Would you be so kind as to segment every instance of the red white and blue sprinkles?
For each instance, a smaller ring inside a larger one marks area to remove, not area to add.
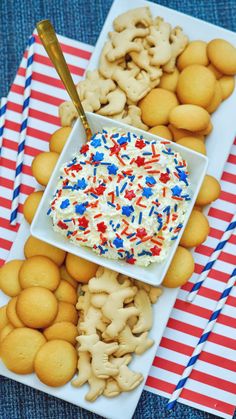
[[[188,202],[191,198],[187,163],[180,155],[172,149],[169,141],[149,141],[130,132],[126,133],[119,131],[105,129],[95,134],[88,143],[84,144],[70,162],[63,165],[58,185],[48,211],[48,215],[52,218],[54,228],[76,244],[90,247],[99,254],[112,259],[122,259],[129,263],[146,266],[152,262],[164,260],[171,245],[177,238],[183,224],[188,206]]]

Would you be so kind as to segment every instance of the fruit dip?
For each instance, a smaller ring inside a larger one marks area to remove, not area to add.
[[[75,154],[70,162],[64,164],[61,169],[61,173],[48,213],[52,220],[54,230],[62,234],[76,245],[92,248],[95,252],[109,259],[121,259],[131,264],[146,266],[153,262],[162,262],[167,256],[169,248],[176,239],[183,225],[191,196],[187,164],[180,154],[173,150],[168,141],[148,140],[131,132],[126,133],[121,130],[113,129],[103,129],[103,131],[94,134],[90,141],[82,146],[79,152]]]

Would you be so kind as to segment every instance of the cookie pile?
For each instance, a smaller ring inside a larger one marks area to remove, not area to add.
[[[224,39],[215,39],[207,43],[201,40],[188,42],[188,38],[179,26],[172,28],[170,24],[160,17],[153,18],[148,6],[131,10],[117,17],[113,23],[114,31],[109,33],[109,39],[105,44],[100,57],[98,70],[87,72],[86,79],[78,83],[77,88],[85,110],[101,114],[175,141],[181,140],[180,144],[184,145],[204,154],[206,153],[204,143],[196,142],[196,138],[203,141],[213,128],[209,117],[233,91],[235,84],[234,76],[236,72],[236,48]],[[62,125],[69,126],[77,116],[76,110],[71,102],[64,102],[59,108]]]
[[[89,280],[88,284],[80,287],[78,302],[76,307],[79,311],[78,335],[78,377],[71,383],[76,387],[81,387],[84,383],[89,383],[89,390],[85,397],[87,401],[94,401],[101,395],[111,398],[116,396],[123,392],[131,391],[139,385],[143,379],[142,374],[132,371],[128,366],[134,353],[140,355],[153,345],[153,340],[148,338],[148,332],[152,326],[152,310],[151,305],[155,303],[162,292],[160,288],[155,288],[148,285],[103,268],[99,268],[95,277]]]
[[[75,373],[77,364],[76,339],[78,332],[77,327],[78,313],[76,309],[78,280],[86,281],[94,275],[98,267],[90,262],[84,263],[78,257],[74,263],[74,257],[61,250],[30,236],[25,243],[24,252],[26,260],[11,260],[0,268],[0,290],[11,298],[6,306],[0,307],[0,355],[7,368],[16,374],[28,374],[34,372],[43,383],[54,387],[63,385],[70,381]],[[75,267],[78,271],[78,263],[80,267],[80,275],[75,273]],[[68,271],[72,272],[72,277]]]
[[[101,394],[110,397],[116,396],[122,391],[131,391],[143,380],[142,375],[129,369],[127,365],[131,360],[133,352],[140,355],[153,345],[153,341],[146,336],[152,325],[152,315],[151,304],[155,303],[162,292],[161,288],[156,288],[141,282],[130,279],[72,255],[30,236],[23,247],[26,260],[12,260],[0,268],[0,289],[11,298],[6,306],[0,307],[0,355],[7,368],[16,374],[27,374],[35,372],[40,381],[49,386],[56,387],[64,385],[71,380],[78,368],[78,376],[72,383],[77,387],[88,381],[90,389],[86,397],[87,401],[93,401]],[[75,348],[77,344],[78,354]]]
[[[85,110],[107,116],[147,131],[148,126],[141,116],[141,111],[138,105],[139,101],[153,89],[160,84],[161,77],[164,72],[168,74],[174,72],[176,59],[188,44],[188,39],[179,26],[172,28],[170,24],[160,17],[153,18],[148,7],[133,9],[117,17],[113,23],[114,31],[109,33],[109,39],[105,44],[101,53],[98,70],[88,71],[85,80],[78,83],[77,88]],[[70,125],[77,115],[74,105],[70,102],[65,102],[59,107],[59,112],[63,126]],[[175,100],[173,106],[179,104]]]

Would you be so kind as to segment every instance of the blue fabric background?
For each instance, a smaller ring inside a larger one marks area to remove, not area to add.
[[[90,44],[94,46],[112,2],[112,0],[0,0],[0,97],[6,95],[13,80],[19,64],[29,36],[32,32],[37,21],[47,18],[51,19],[58,33]],[[91,414],[84,410],[35,390],[7,379],[0,377],[0,419],[50,419],[54,418],[61,419],[98,419],[97,415]],[[236,27],[236,0],[162,0],[154,1],[158,3],[235,31]],[[165,407],[167,400],[160,397],[144,391],[137,408],[134,419],[212,419],[218,417],[178,404],[172,412],[166,412]],[[135,6],[135,0],[130,0],[130,5]]]

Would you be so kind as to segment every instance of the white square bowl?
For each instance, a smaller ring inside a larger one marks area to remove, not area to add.
[[[37,238],[76,255],[113,270],[156,286],[161,283],[167,271],[177,247],[183,231],[193,207],[202,182],[206,172],[208,161],[207,157],[188,149],[173,142],[169,142],[172,148],[181,154],[188,164],[192,193],[192,199],[189,203],[189,206],[183,227],[177,239],[172,246],[166,259],[161,263],[152,263],[147,267],[143,267],[135,265],[131,265],[124,261],[120,260],[112,260],[96,254],[92,249],[82,246],[78,246],[71,242],[59,233],[54,231],[51,218],[47,214],[49,204],[55,191],[59,176],[59,172],[62,165],[71,159],[74,153],[78,152],[80,146],[84,143],[85,135],[83,126],[78,118],[64,148],[59,158],[50,180],[46,188],[41,201],[34,218],[31,228],[31,234]],[[164,140],[157,136],[105,117],[90,113],[87,113],[88,120],[93,133],[100,131],[104,128],[110,128],[114,127],[119,128],[126,132],[131,131],[138,135],[142,135],[147,139]]]

